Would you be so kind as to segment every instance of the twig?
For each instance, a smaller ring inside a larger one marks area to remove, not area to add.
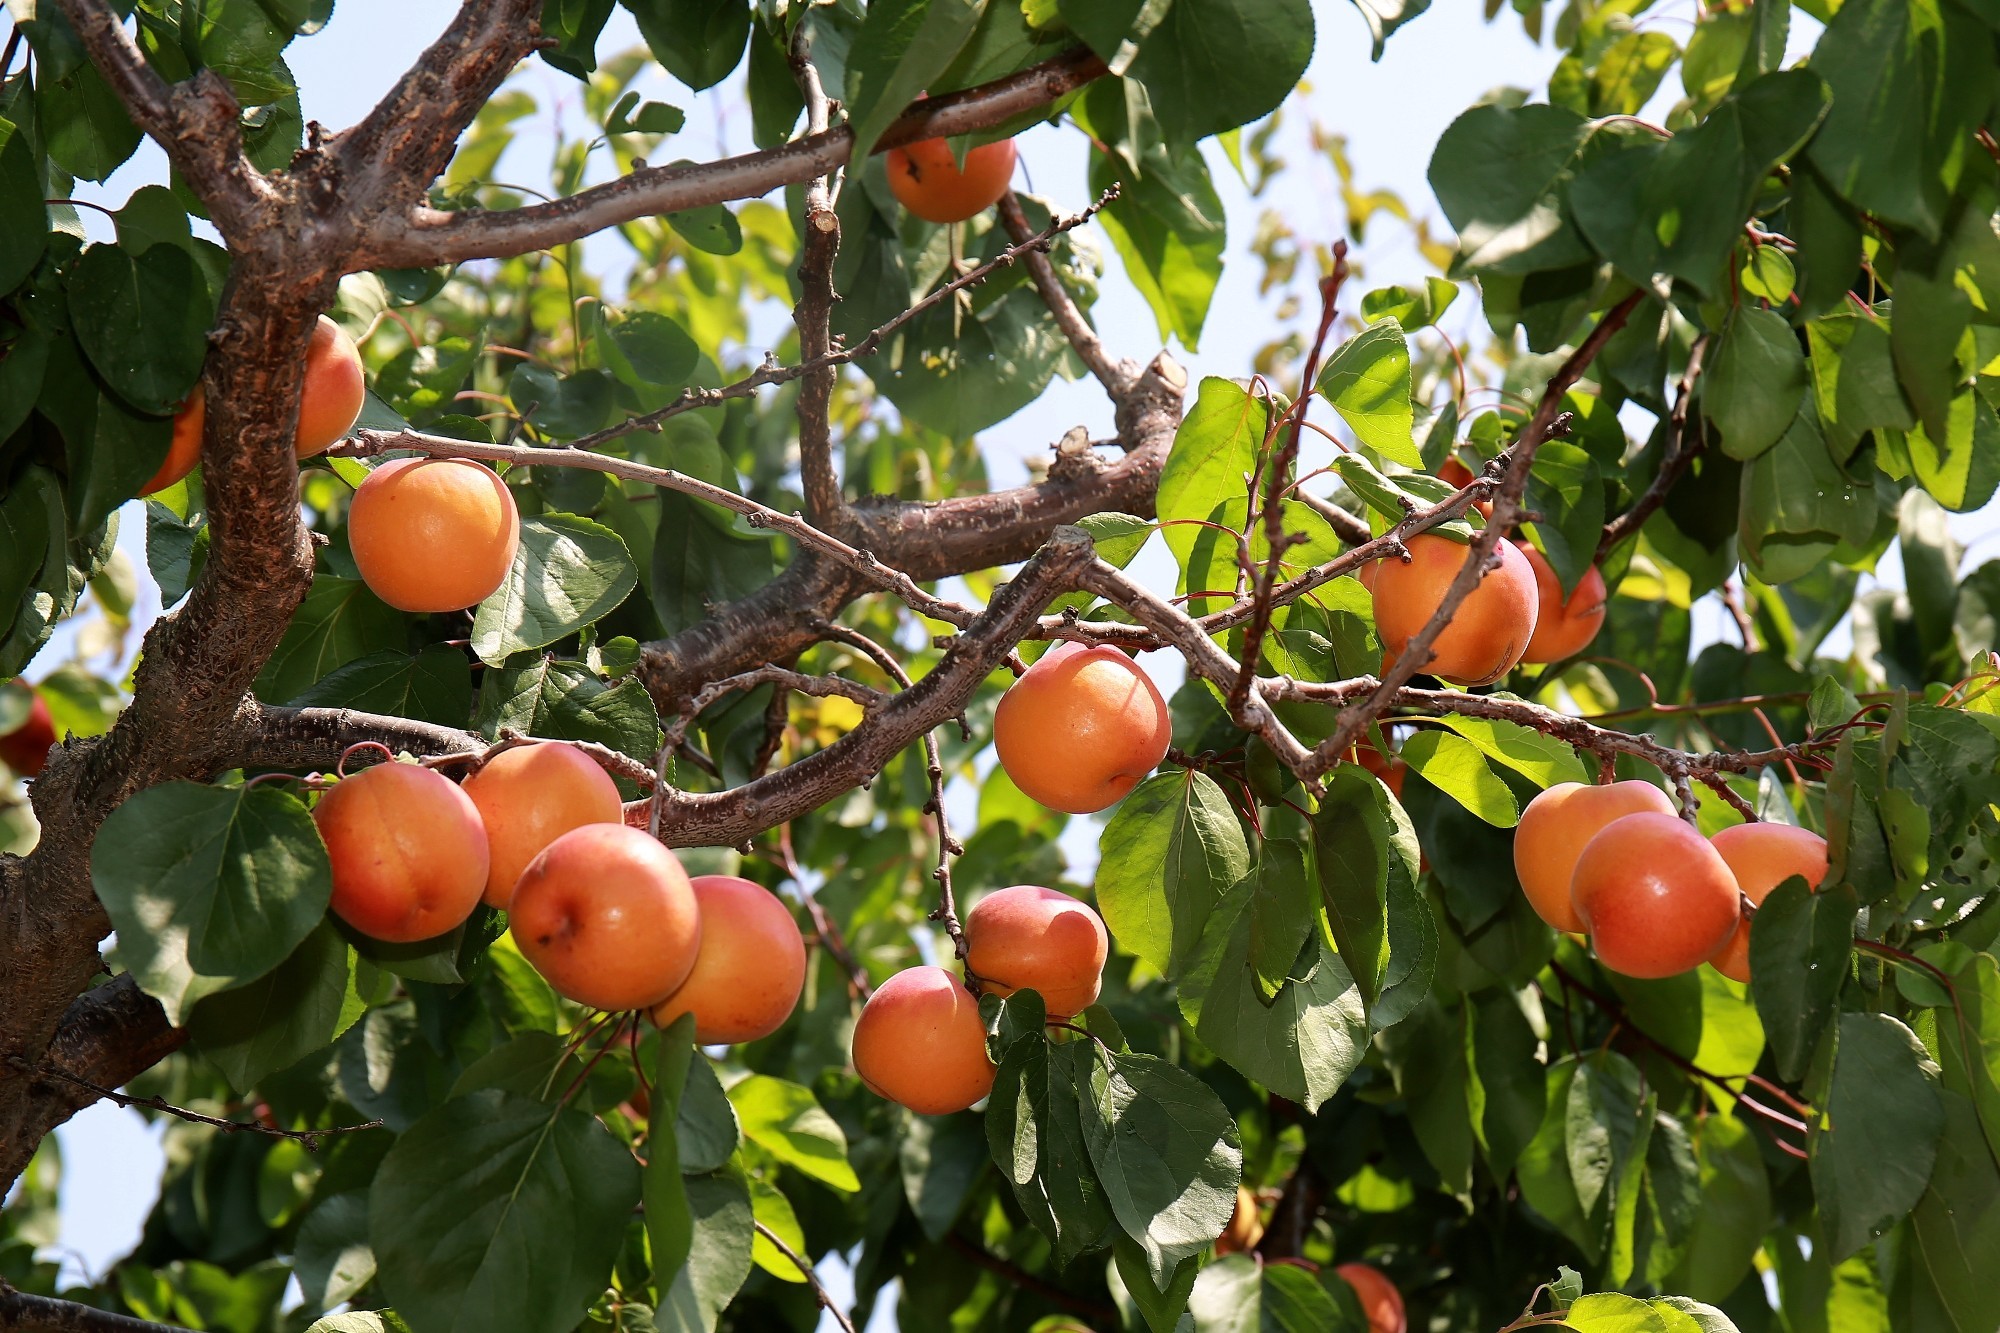
[[[1112,356],[1064,288],[1048,258],[1046,247],[1031,245],[1022,252],[1023,263],[1043,300],[1069,343],[1097,379],[1114,398],[1124,392],[1136,374],[1136,367],[1124,365]],[[1015,243],[1027,245],[1037,236],[1012,190],[999,200],[999,218]],[[1118,193],[1115,184],[1098,206],[1108,203]]]
[[[648,765],[608,746],[590,741],[537,738],[510,728],[501,729],[499,739],[482,751],[474,753],[449,753],[418,760],[422,766],[434,768],[469,766],[475,773],[505,751],[526,746],[548,744],[570,747],[592,759],[610,775],[627,779],[643,789],[650,789],[655,783],[655,771]]]
[[[763,1237],[786,1258],[793,1263],[811,1287],[820,1306],[830,1314],[845,1333],[856,1333],[852,1321],[833,1299],[810,1264],[771,1228],[761,1221],[756,1221],[754,1225],[757,1233]]]
[[[1678,384],[1676,401],[1669,417],[1669,438],[1672,444],[1671,453],[1662,459],[1653,479],[1647,488],[1628,510],[1607,524],[1597,549],[1596,559],[1601,561],[1620,544],[1638,532],[1647,520],[1665,501],[1668,494],[1703,447],[1703,438],[1698,429],[1691,438],[1689,426],[1694,388],[1701,374],[1710,336],[1703,334],[1692,346],[1686,366]]]
[[[803,365],[818,362],[832,354],[831,316],[836,297],[833,275],[841,238],[840,222],[833,208],[831,171],[813,178],[806,186],[803,238],[799,272],[800,295],[793,312]],[[823,528],[840,524],[845,500],[832,457],[830,403],[838,372],[830,362],[803,375],[797,404],[802,487],[808,519]],[[787,55],[803,99],[809,135],[822,134],[828,129],[831,106],[810,52],[813,24],[799,24]]]
[[[779,825],[778,847],[782,864],[808,914],[821,945],[844,968],[851,990],[864,1001],[872,997],[874,988],[866,970],[860,965],[847,945],[843,934],[814,894],[807,890],[803,873],[794,853],[790,823]]]
[[[664,749],[678,750],[692,724],[701,712],[729,694],[771,684],[814,697],[844,697],[869,710],[886,702],[887,696],[873,688],[836,676],[816,676],[773,665],[767,665],[713,683],[691,699],[676,718],[664,728]]]
[[[122,1107],[149,1109],[187,1121],[211,1127],[225,1133],[253,1133],[299,1142],[310,1151],[317,1151],[321,1138],[382,1128],[385,1122],[378,1119],[355,1125],[303,1130],[291,1130],[257,1121],[244,1122],[215,1117],[170,1104],[158,1096],[139,1098],[103,1086],[51,1065],[37,1066],[20,1057],[8,1057],[7,1064],[34,1079],[56,1078],[87,1090]]]

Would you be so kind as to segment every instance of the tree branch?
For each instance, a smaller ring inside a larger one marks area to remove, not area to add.
[[[856,1333],[850,1318],[837,1304],[820,1280],[811,1264],[765,1223],[759,1221],[754,1224],[757,1233],[794,1264],[811,1288],[820,1307],[828,1312],[845,1333]]]
[[[999,201],[999,220],[1022,251],[1025,266],[1041,298],[1072,347],[1103,387],[1115,398],[1125,390],[1138,373],[1137,365],[1114,358],[1061,284],[1044,248],[1030,244],[1037,237],[1015,194],[1010,190]],[[1104,207],[1117,196],[1115,184],[1084,216]]]
[[[831,317],[837,297],[833,277],[841,239],[840,224],[833,206],[830,170],[808,182],[805,199],[803,238],[799,272],[800,296],[793,310],[803,363],[824,361],[832,351]],[[843,519],[843,490],[834,466],[829,407],[838,372],[830,361],[822,368],[804,373],[795,410],[799,424],[802,486],[808,520],[825,529],[837,531]],[[788,57],[804,103],[809,138],[828,131],[831,105],[811,56],[811,24],[799,25]]]
[[[184,1328],[156,1323],[70,1301],[21,1292],[0,1278],[0,1329],[20,1333],[189,1333]]]
[[[1692,346],[1686,367],[1679,381],[1676,400],[1671,413],[1668,436],[1669,448],[1647,488],[1628,510],[1607,524],[1597,549],[1595,559],[1601,561],[1620,544],[1637,533],[1648,519],[1665,501],[1669,493],[1703,448],[1702,428],[1696,427],[1691,437],[1689,425],[1693,391],[1701,373],[1709,340],[1705,333]]]
[[[481,258],[503,258],[557,246],[639,218],[760,196],[786,185],[804,183],[838,168],[853,154],[853,133],[842,125],[769,150],[702,164],[635,170],[620,179],[553,202],[500,212],[449,212],[416,207],[398,228],[380,227],[348,262],[353,269],[435,266]],[[878,152],[919,140],[989,128],[1048,104],[1105,74],[1103,61],[1080,46],[1049,61],[979,87],[921,101],[892,125],[875,147]]]

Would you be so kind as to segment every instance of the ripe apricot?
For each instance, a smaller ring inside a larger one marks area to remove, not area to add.
[[[509,913],[509,927],[521,952],[560,995],[603,1011],[647,1008],[662,1001],[688,978],[700,948],[703,921],[691,883],[677,857],[649,833],[620,824],[592,823],[562,834],[531,861],[516,885]]]
[[[1537,590],[1538,606],[1536,626],[1521,660],[1527,663],[1560,662],[1582,651],[1595,638],[1606,615],[1607,591],[1604,579],[1596,566],[1589,568],[1565,600],[1559,578],[1542,553],[1526,543],[1517,544],[1533,570]]]
[[[332,865],[332,910],[361,933],[385,942],[406,943],[438,937],[465,921],[479,904],[489,865],[488,840],[476,809],[459,787],[436,772],[414,764],[387,761],[345,779],[321,797],[313,813]]]
[[[507,908],[517,881],[529,862],[560,835],[587,824],[623,822],[622,802],[616,784],[598,763],[574,746],[561,743],[542,743],[503,750],[463,781],[463,789],[477,807],[488,835],[492,855],[483,899],[489,906]]]
[[[295,456],[303,461],[322,452],[352,429],[365,403],[366,388],[360,356],[354,342],[339,325],[324,315],[319,317],[309,344],[295,443]]]
[[[1829,869],[1826,839],[1806,829],[1775,823],[1746,823],[1718,831],[1710,841],[1734,875],[1738,887],[1754,906],[1760,906],[1773,889],[1792,876],[1803,876],[1809,888],[1817,890]],[[1721,950],[1708,960],[1723,975],[1747,984],[1751,979],[1748,949],[1753,922],[1740,920]]]
[[[1108,936],[1100,918],[1090,906],[1067,894],[1039,886],[1019,885],[988,892],[969,912],[963,926],[968,946],[966,964],[985,991],[1004,997],[1023,987],[1039,992],[1050,1018],[1067,1019],[1087,1008],[1098,999],[1101,972],[1108,954]]]
[[[21,777],[34,777],[42,774],[48,754],[57,742],[52,716],[46,702],[38,693],[34,693],[27,718],[20,726],[0,736],[0,760]]]
[[[1571,902],[1571,879],[1583,847],[1608,824],[1627,815],[1648,812],[1671,816],[1676,812],[1671,801],[1662,790],[1646,782],[1633,780],[1595,786],[1572,782],[1553,785],[1532,799],[1523,810],[1514,835],[1513,856],[1518,880],[1536,913],[1554,929],[1581,934],[1586,928]]]
[[[188,475],[199,462],[205,419],[205,398],[202,386],[198,382],[193,391],[176,412],[167,455],[153,477],[139,489],[139,496],[151,495],[176,483]]]
[[[1612,971],[1644,980],[1684,973],[1717,953],[1739,921],[1739,893],[1734,875],[1715,848],[1688,823],[1670,814],[1644,812],[1626,815],[1609,823],[1583,847],[1570,886],[1575,911],[1590,933],[1597,956]]]
[[[1401,1293],[1388,1277],[1372,1266],[1360,1263],[1347,1263],[1336,1266],[1335,1272],[1353,1288],[1368,1322],[1369,1333],[1407,1333],[1407,1317]]]
[[[885,158],[891,192],[907,210],[932,223],[952,223],[967,220],[996,203],[1007,190],[1016,162],[1016,145],[1008,139],[970,149],[961,170],[946,139],[930,139],[890,150]]]
[[[696,876],[691,883],[702,918],[701,939],[695,963],[685,982],[652,1011],[654,1020],[664,1028],[685,1012],[696,1015],[695,1039],[702,1044],[734,1043],[757,1040],[777,1030],[793,1012],[803,987],[806,964],[805,943],[790,912],[775,894],[750,880],[725,875]]]
[[[407,612],[454,612],[476,605],[505,582],[519,541],[520,525],[517,506],[503,480],[490,469],[459,459],[406,458],[389,462],[373,470],[353,495],[348,519],[350,548],[365,584],[389,605]]]
[[[986,1053],[985,1032],[975,997],[946,969],[928,965],[909,968],[892,976],[868,999],[852,1035],[852,1060],[859,1078],[874,1092],[919,1114],[942,1115],[966,1109],[990,1092],[996,1072]]]
[[[1093,813],[1116,803],[1164,758],[1171,741],[1171,722],[1165,701],[1145,671],[1120,649],[1065,642],[1050,650],[1007,690],[994,713],[994,741],[1000,763],[1023,792],[1047,807],[1074,814]]]
[[[1433,658],[1419,670],[1462,685],[1491,684],[1518,663],[1535,629],[1537,606],[1534,575],[1522,554],[1509,543],[1502,542],[1495,548],[1499,561],[1460,604],[1433,644]],[[1422,533],[1406,542],[1411,560],[1385,560],[1374,581],[1372,599],[1378,632],[1388,655],[1396,658],[1431,619],[1467,557],[1468,548],[1442,537]]]
[[[1219,1257],[1234,1253],[1250,1252],[1257,1245],[1265,1229],[1259,1214],[1256,1196],[1240,1183],[1237,1190],[1235,1207],[1228,1223],[1214,1245],[1215,1254]]]

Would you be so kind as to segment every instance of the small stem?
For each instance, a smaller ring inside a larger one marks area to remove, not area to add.
[[[845,1333],[857,1333],[850,1318],[831,1297],[812,1266],[772,1229],[761,1221],[755,1221],[755,1230],[795,1266],[811,1287],[820,1306],[830,1314]]]

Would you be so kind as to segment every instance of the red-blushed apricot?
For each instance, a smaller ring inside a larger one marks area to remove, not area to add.
[[[987,893],[970,911],[963,925],[968,947],[966,965],[985,991],[1004,997],[1021,988],[1032,988],[1042,996],[1049,1018],[1068,1019],[1095,1003],[1108,950],[1108,936],[1099,916],[1090,906],[1072,896],[1040,886],[1017,885]]]
[[[507,908],[518,879],[530,861],[559,836],[589,823],[623,823],[622,801],[617,786],[600,765],[575,746],[561,743],[540,743],[503,750],[463,781],[463,789],[478,809],[488,835],[492,855],[483,900],[493,907]]]
[[[652,1011],[654,1020],[663,1028],[685,1013],[694,1013],[696,1040],[704,1045],[755,1041],[779,1029],[793,1011],[803,988],[807,958],[803,939],[789,910],[775,894],[752,881],[732,876],[707,874],[691,881],[701,916],[701,940],[695,963],[685,982]]]
[[[1407,1316],[1400,1292],[1388,1277],[1370,1265],[1359,1263],[1347,1263],[1336,1266],[1335,1272],[1353,1288],[1368,1322],[1370,1333],[1407,1333]]]
[[[301,461],[322,452],[352,429],[364,405],[366,390],[361,360],[354,342],[337,323],[323,315],[318,318],[308,349],[294,453]]]
[[[559,994],[585,1005],[610,1011],[649,1008],[665,999],[690,976],[703,938],[701,912],[688,876],[675,855],[645,831],[620,824],[586,824],[558,837],[529,864],[517,883],[509,910],[509,927],[518,949]]]
[[[1716,849],[1687,822],[1669,814],[1646,812],[1627,815],[1608,824],[1582,848],[1571,883],[1572,904],[1590,934],[1598,959],[1612,971],[1635,978],[1658,979],[1687,971],[1716,954],[1739,921],[1739,893],[1735,877]]]
[[[1525,542],[1517,544],[1533,570],[1537,590],[1538,608],[1536,627],[1521,660],[1528,663],[1547,663],[1565,660],[1586,648],[1601,628],[1607,609],[1607,588],[1601,573],[1595,566],[1588,569],[1565,600],[1559,578],[1543,554]]]
[[[1720,830],[1710,842],[1731,870],[1739,888],[1753,906],[1759,906],[1777,886],[1795,875],[1803,877],[1809,889],[1817,890],[1829,869],[1826,839],[1810,830],[1776,823],[1747,823]],[[1748,948],[1754,921],[1740,921],[1720,951],[1708,960],[1722,974],[1745,984],[1751,980]]]
[[[946,139],[930,139],[888,151],[885,164],[892,193],[907,210],[932,223],[954,223],[971,218],[997,202],[1007,189],[1016,165],[1016,147],[1010,139],[970,149],[961,170]]]
[[[990,1092],[996,1071],[986,1054],[985,1033],[976,998],[946,969],[928,965],[909,968],[892,976],[868,999],[852,1035],[852,1060],[858,1076],[872,1091],[919,1114],[942,1115],[966,1109]]]
[[[1234,1253],[1245,1253],[1253,1250],[1261,1238],[1265,1228],[1260,1216],[1257,1199],[1251,1191],[1240,1184],[1237,1188],[1236,1203],[1229,1222],[1214,1244],[1215,1254],[1219,1257]]]
[[[176,412],[168,452],[158,470],[138,491],[141,496],[151,495],[172,485],[186,477],[199,463],[205,419],[205,398],[202,386],[198,382],[193,391]]]
[[[1583,847],[1608,824],[1627,815],[1645,812],[1674,816],[1674,805],[1662,790],[1646,782],[1633,780],[1595,786],[1572,782],[1553,785],[1532,799],[1522,812],[1513,840],[1513,857],[1518,880],[1532,906],[1545,922],[1559,930],[1579,934],[1586,930],[1571,901],[1571,879]]]
[[[1171,721],[1165,701],[1145,670],[1119,649],[1064,642],[1051,649],[1006,691],[997,707],[994,722],[994,745],[1003,768],[1023,792],[1046,807],[1074,814],[1093,813],[1116,803],[1161,762],[1171,742]]]
[[[1419,670],[1462,685],[1491,684],[1518,663],[1535,630],[1537,605],[1534,575],[1522,554],[1509,543],[1500,542],[1495,550],[1500,562],[1456,608],[1451,620],[1433,642],[1433,658]],[[1467,557],[1469,547],[1424,533],[1406,542],[1411,560],[1384,560],[1373,584],[1372,599],[1378,632],[1388,655],[1397,657],[1431,619]]]
[[[1439,467],[1437,473],[1438,477],[1458,489],[1462,489],[1475,479],[1475,473],[1455,455],[1449,455]],[[1475,501],[1472,507],[1485,516],[1490,517],[1492,510],[1491,500]]]
[[[313,814],[333,867],[332,911],[364,935],[387,942],[404,943],[435,938],[464,922],[478,905],[489,867],[488,840],[476,809],[459,787],[433,770],[402,762],[385,762],[344,779],[321,797]]]
[[[0,736],[0,760],[21,777],[35,777],[42,773],[49,753],[58,741],[51,713],[46,702],[38,693],[34,693],[27,718],[20,726]]]
[[[489,468],[459,459],[406,458],[392,461],[373,470],[353,495],[348,520],[350,548],[365,584],[384,602],[406,612],[454,612],[476,605],[504,583],[519,543],[519,511],[504,481]]]

